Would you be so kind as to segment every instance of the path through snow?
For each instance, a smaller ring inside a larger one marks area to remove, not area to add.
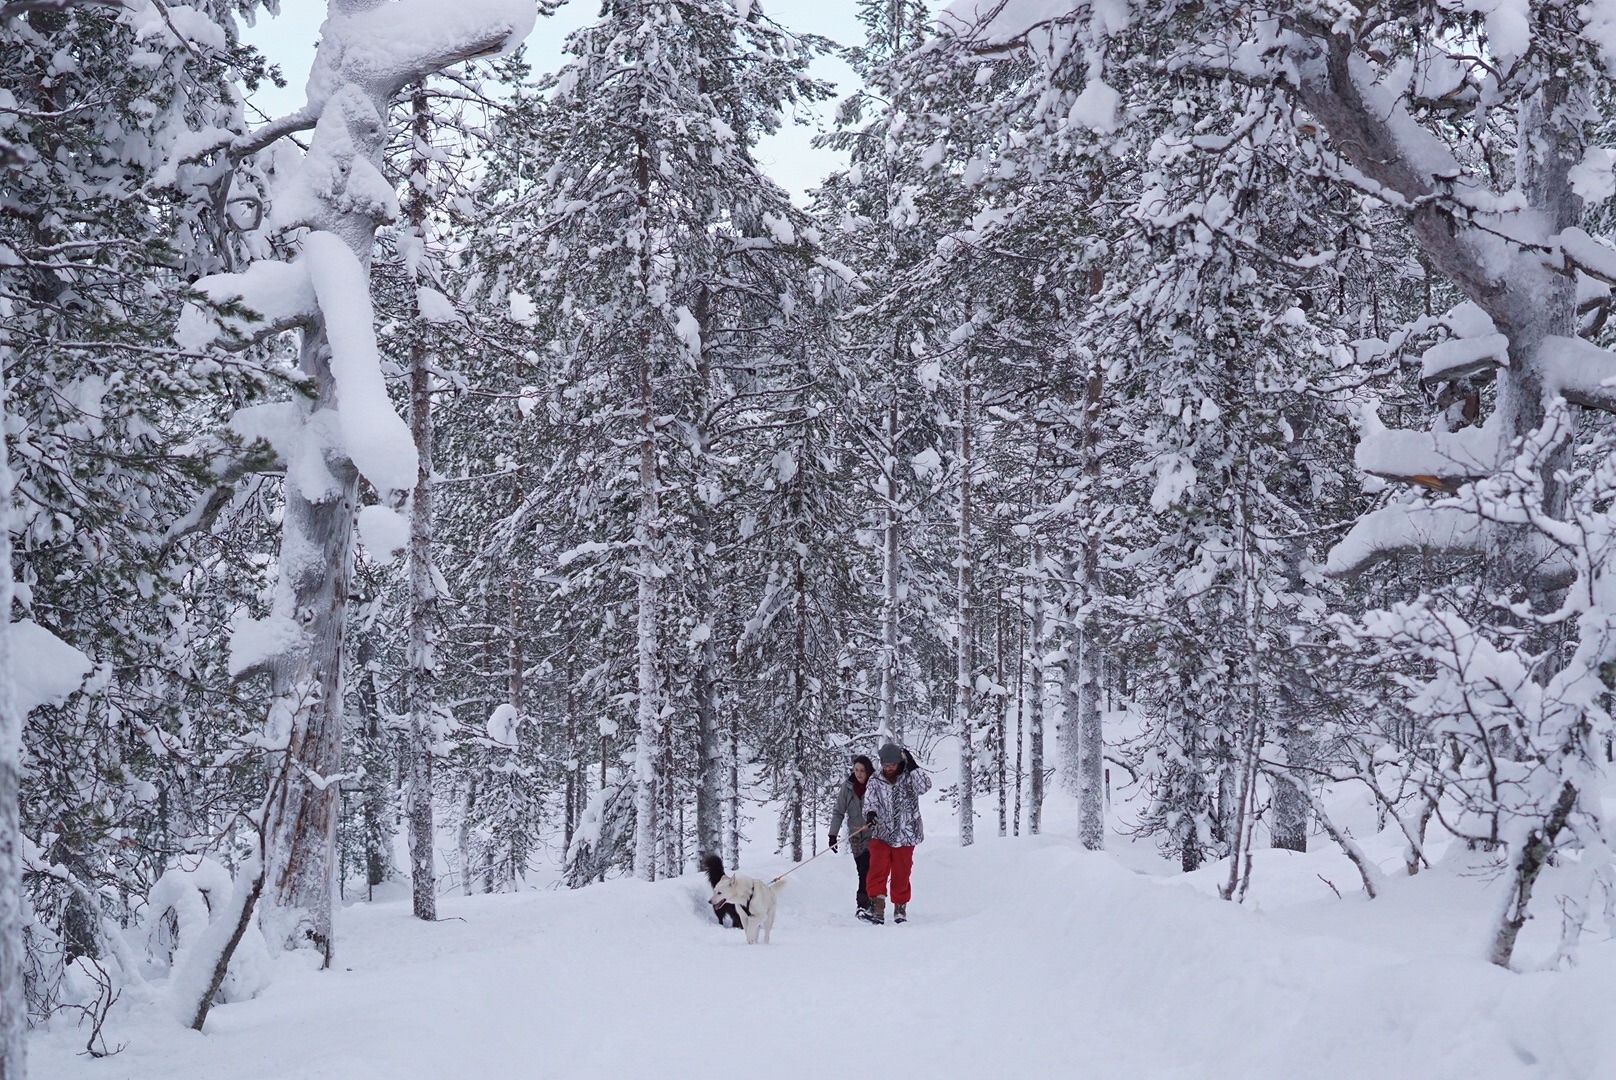
[[[215,1008],[203,1036],[136,1014],[111,1033],[129,1048],[101,1062],[78,1057],[70,1025],[34,1040],[33,1075],[58,1080],[443,1080],[696,1078],[732,1068],[781,1080],[867,1075],[870,1063],[889,1062],[879,1075],[903,1078],[1094,1077],[1109,1080],[1592,1078],[1616,1075],[1608,1003],[1616,999],[1616,945],[1598,946],[1575,972],[1511,976],[1477,958],[1485,912],[1478,882],[1438,871],[1404,882],[1373,905],[1352,895],[1264,909],[1222,903],[1186,880],[1130,871],[1116,855],[1085,853],[1064,836],[982,841],[969,850],[939,837],[920,848],[911,923],[874,928],[851,919],[852,869],[846,854],[826,857],[789,878],[772,946],[745,947],[739,931],[719,929],[704,909],[705,881],[694,876],[651,885],[624,879],[585,889],[445,899],[440,925],[416,923],[403,901],[347,908],[338,970],[319,974],[287,960],[261,999]],[[1271,853],[1267,881],[1310,880],[1333,854]],[[1456,905],[1473,918],[1441,917]]]

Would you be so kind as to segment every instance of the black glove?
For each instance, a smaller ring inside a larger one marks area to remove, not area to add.
[[[918,767],[911,753],[906,748],[903,752],[903,767],[902,771],[907,772],[915,771]]]
[[[865,814],[866,826],[868,827],[874,825],[877,819],[877,815],[875,811],[870,811]]]
[[[834,852],[838,850],[838,837],[837,833],[833,831],[828,835],[828,846],[830,850]]]

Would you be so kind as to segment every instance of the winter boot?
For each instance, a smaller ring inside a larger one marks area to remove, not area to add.
[[[894,905],[894,922],[898,924],[905,923],[907,918],[906,909],[906,903],[898,903]]]
[[[858,913],[858,917],[871,924],[880,925],[884,923],[885,896],[877,896],[870,898],[869,906]]]
[[[868,909],[870,903],[870,899],[866,891],[861,888],[856,892],[856,914],[861,914]]]

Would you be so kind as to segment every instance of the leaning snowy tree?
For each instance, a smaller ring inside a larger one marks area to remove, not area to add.
[[[1616,280],[1616,254],[1582,230],[1586,205],[1612,195],[1609,151],[1589,144],[1599,100],[1608,99],[1616,69],[1616,13],[1606,4],[1488,2],[1418,7],[1382,1],[1344,7],[1307,3],[1075,3],[1056,11],[1011,1],[955,6],[986,47],[1042,36],[1068,42],[1067,70],[1081,69],[1091,101],[1164,79],[1210,80],[1273,95],[1290,106],[1297,133],[1310,143],[1303,165],[1395,214],[1444,293],[1461,302],[1448,315],[1400,333],[1382,352],[1410,343],[1414,332],[1443,336],[1419,360],[1425,381],[1477,380],[1485,421],[1451,430],[1445,417],[1430,431],[1388,431],[1367,414],[1357,462],[1367,472],[1412,485],[1408,496],[1363,517],[1331,554],[1331,569],[1353,574],[1396,552],[1482,556],[1487,616],[1473,625],[1417,602],[1372,619],[1359,636],[1403,647],[1439,673],[1417,696],[1431,741],[1451,746],[1446,778],[1466,812],[1490,823],[1481,838],[1507,846],[1510,891],[1488,955],[1508,966],[1536,879],[1557,846],[1604,849],[1595,745],[1610,725],[1603,703],[1616,650],[1612,603],[1604,594],[1606,451],[1570,407],[1616,412],[1616,356],[1578,336],[1578,296],[1598,303],[1602,285]],[[1316,249],[1273,253],[1320,264],[1342,253]],[[1202,214],[1207,228],[1224,227],[1214,215]]]
[[[375,230],[398,216],[398,203],[381,170],[390,100],[405,86],[447,66],[514,47],[529,33],[537,12],[526,0],[466,0],[448,9],[426,0],[332,0],[309,80],[309,102],[296,112],[217,148],[237,159],[259,152],[298,130],[315,129],[306,156],[283,147],[267,225],[300,252],[295,261],[260,260],[241,273],[203,279],[197,289],[227,313],[243,308],[262,317],[249,322],[192,307],[182,319],[179,336],[194,347],[222,337],[233,343],[296,329],[300,337],[299,366],[308,393],[297,401],[242,410],[231,423],[241,435],[266,439],[287,469],[278,579],[270,616],[239,627],[231,645],[234,674],[268,673],[272,690],[262,745],[285,755],[260,819],[262,863],[243,872],[257,881],[238,892],[237,926],[247,926],[257,892],[265,891],[274,913],[268,935],[290,947],[312,944],[330,962],[343,698],[341,680],[355,517],[361,476],[387,501],[416,486],[418,461],[412,435],[387,398],[373,323],[368,270]],[[194,1025],[200,1027],[235,943],[221,942],[211,987],[203,987]]]

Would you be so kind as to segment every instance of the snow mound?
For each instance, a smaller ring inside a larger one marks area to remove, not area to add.
[[[244,618],[236,623],[231,632],[227,665],[230,677],[237,678],[258,671],[293,649],[302,647],[303,641],[302,629],[294,619],[283,615],[272,615],[263,619]]]

